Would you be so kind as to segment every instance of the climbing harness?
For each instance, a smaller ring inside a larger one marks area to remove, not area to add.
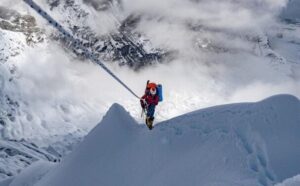
[[[26,3],[40,15],[45,19],[55,28],[62,33],[65,37],[71,41],[72,45],[72,46],[76,46],[78,48],[82,50],[85,57],[89,59],[95,63],[99,65],[109,74],[125,88],[134,96],[139,99],[140,99],[140,97],[136,95],[132,89],[131,89],[119,78],[109,69],[96,57],[97,56],[85,48],[82,44],[83,42],[78,39],[75,39],[73,35],[71,34],[66,30],[56,21],[48,14],[38,5],[32,0],[24,0],[25,4]]]

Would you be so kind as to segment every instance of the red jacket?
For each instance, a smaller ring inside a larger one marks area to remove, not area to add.
[[[147,93],[140,99],[145,99],[145,101],[146,101],[148,105],[155,104],[153,105],[157,105],[159,101],[159,99],[158,95],[155,95],[153,96],[148,93]]]

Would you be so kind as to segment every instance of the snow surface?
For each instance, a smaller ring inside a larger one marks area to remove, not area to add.
[[[42,178],[43,176],[56,164],[43,161],[40,161],[35,163],[19,175],[13,180],[12,181],[9,186],[19,186],[32,185]]]
[[[121,185],[136,186],[144,185],[167,186],[197,185],[214,186],[242,186],[273,185],[300,173],[300,152],[299,148],[300,140],[300,101],[295,97],[288,95],[278,95],[256,103],[245,103],[217,106],[189,113],[155,125],[154,130],[150,131],[144,126],[138,125],[136,122],[122,106],[115,104],[111,107],[100,123],[89,133],[81,144],[68,156],[41,179],[30,185],[36,186],[64,186],[68,185],[77,186]],[[23,177],[19,185],[12,184],[8,186],[25,186],[27,178]],[[25,169],[23,175],[27,174]]]
[[[36,162],[32,165],[26,169],[27,170],[22,172],[15,178],[9,178],[0,182],[0,186],[31,186],[42,178],[42,177],[56,164],[45,161],[41,160],[41,161]]]
[[[12,176],[16,175],[22,170],[37,161],[42,160],[52,162],[57,162],[61,156],[55,151],[52,148],[52,151],[48,150],[48,151],[40,148],[34,144],[25,141],[7,140],[0,140],[0,179],[5,179]]]
[[[283,182],[275,185],[276,186],[299,186],[300,184],[300,175],[296,175],[298,176],[295,176],[291,178],[287,179]]]

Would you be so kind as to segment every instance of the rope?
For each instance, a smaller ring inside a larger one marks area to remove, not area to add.
[[[74,36],[67,31],[56,21],[48,14],[38,5],[32,0],[25,0],[23,1],[27,4],[33,9],[41,16],[45,19],[55,28],[62,33],[65,37],[71,41],[73,47],[74,46],[75,46],[82,50],[86,58],[88,58],[95,63],[99,65],[110,75],[117,81],[125,88],[134,96],[139,99],[141,98],[135,94],[133,90],[131,89],[119,78],[109,69],[91,52],[84,47],[79,39],[75,39]]]

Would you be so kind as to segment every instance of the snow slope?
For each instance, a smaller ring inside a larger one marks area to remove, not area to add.
[[[46,149],[46,150],[39,147],[32,143],[22,140],[23,141],[9,140],[3,140],[3,138],[0,142],[0,180],[8,178],[16,175],[21,172],[20,171],[34,163],[40,160],[51,162],[57,162],[61,156],[53,149]]]
[[[25,171],[20,174],[17,178],[9,181],[10,186],[31,185],[32,185],[39,180],[46,174],[48,173],[48,172],[55,164],[49,162],[41,161],[40,161],[31,166]],[[1,186],[1,183],[0,185]]]
[[[300,184],[300,175],[296,175],[298,176],[295,176],[291,178],[287,179],[283,182],[275,185],[276,186],[299,186]]]
[[[294,176],[300,173],[300,151],[298,147],[300,143],[300,103],[297,98],[289,95],[278,95],[256,103],[246,103],[226,105],[204,109],[180,116],[156,125],[153,131],[149,131],[145,126],[137,124],[135,120],[118,104],[114,104],[100,123],[94,128],[80,145],[67,157],[40,180],[31,184],[35,186],[63,186],[67,185],[78,186],[120,185],[127,186],[149,185],[164,186],[200,185],[211,186],[242,186],[273,185],[283,180]],[[26,178],[21,182],[26,184]]]

